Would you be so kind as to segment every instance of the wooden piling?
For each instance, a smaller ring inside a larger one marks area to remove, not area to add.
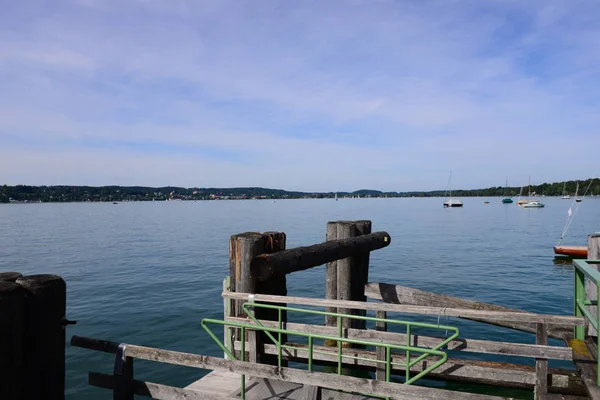
[[[17,272],[2,272],[4,273],[0,273],[0,282],[15,282],[18,278],[22,277],[22,274]]]
[[[325,298],[329,300],[337,300],[337,260],[335,260],[326,264],[326,279]],[[326,241],[337,240],[337,232],[338,222],[331,222],[327,222]],[[325,316],[325,326],[336,326],[336,318],[332,316]],[[333,307],[327,307],[326,312],[337,313],[337,308]]]
[[[24,324],[26,341],[25,346],[26,384],[24,388],[24,399],[64,399],[65,385],[65,331],[64,326],[66,307],[66,284],[61,277],[54,275],[31,275],[18,278],[15,282],[24,288],[26,295],[24,304],[25,316]]]
[[[594,260],[600,259],[600,233],[596,233],[588,235],[588,254],[587,259]],[[598,300],[597,291],[597,286],[587,278],[585,285],[586,285],[586,299],[594,301],[594,300]],[[595,328],[590,324],[588,326],[588,336],[597,336],[598,334]],[[597,306],[593,305],[588,307],[593,316],[597,315]],[[597,270],[599,270],[600,265],[596,264],[591,264],[589,265]]]
[[[337,300],[352,300],[352,285],[354,265],[353,265],[356,260],[356,257],[347,257],[337,261]],[[339,221],[337,228],[337,239],[346,239],[356,236],[356,231],[354,223],[351,221]],[[352,310],[344,308],[338,308],[338,312],[342,314],[351,314]],[[351,320],[344,319],[342,321],[344,328],[349,328],[352,324]]]
[[[13,282],[0,282],[0,372],[0,399],[13,400],[19,400],[24,399],[24,379],[29,377],[25,374],[24,344],[25,336],[24,314],[25,298],[26,292],[21,286]]]
[[[536,400],[542,400],[547,396],[548,390],[548,360],[544,359],[536,358],[536,366],[535,364],[536,375],[534,391],[534,396]],[[548,345],[547,341],[548,337],[546,325],[541,323],[537,323],[536,342],[537,345]]]
[[[356,301],[366,301],[365,290],[365,286],[368,282],[369,263],[370,257],[370,252],[367,251],[354,257],[353,268],[352,274],[353,274],[351,293],[351,300]],[[360,221],[355,221],[355,235],[360,236],[367,235],[371,233],[372,224],[371,221],[365,220]],[[352,328],[359,329],[366,329],[366,321],[357,320],[353,320],[351,326]],[[366,310],[356,310],[355,314],[363,316],[366,316]]]

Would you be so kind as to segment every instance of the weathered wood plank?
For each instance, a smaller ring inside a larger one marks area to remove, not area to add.
[[[541,323],[555,325],[567,325],[580,326],[584,325],[584,319],[580,317],[561,315],[555,315],[539,314],[524,312],[515,312],[485,311],[455,308],[439,307],[417,306],[397,304],[380,303],[333,300],[301,297],[262,295],[259,294],[255,295],[255,301],[274,303],[285,301],[289,304],[305,305],[325,307],[351,308],[376,311],[379,310],[390,312],[427,315],[460,317],[479,318],[485,318],[491,320]],[[242,300],[248,300],[249,293],[221,293],[225,297]]]
[[[318,386],[331,389],[382,396],[388,396],[398,400],[429,399],[433,400],[441,398],[448,400],[487,400],[503,398],[508,400],[508,397],[497,397],[461,392],[384,382],[368,379],[336,375],[318,372],[310,372],[284,367],[279,367],[224,359],[212,357],[133,345],[127,345],[125,352],[126,356],[152,361],[203,369],[225,370],[256,377]],[[82,347],[91,346],[95,343],[80,336],[76,342]],[[101,345],[100,350],[109,347],[109,345]]]
[[[525,311],[487,303],[459,298],[447,295],[424,291],[412,288],[382,283],[368,283],[365,287],[365,293],[367,297],[393,304],[401,304],[425,306],[432,306],[458,308],[481,310],[515,312],[525,312]],[[536,333],[536,325],[533,323],[521,323],[493,320],[489,320],[482,318],[473,318],[461,317],[471,320],[531,333]],[[555,338],[562,339],[566,333],[571,331],[571,327],[559,326],[550,326],[548,330],[549,336]]]
[[[389,234],[385,232],[376,232],[368,235],[353,237],[347,239],[327,241],[323,243],[304,247],[299,247],[271,254],[262,254],[254,259],[252,266],[254,276],[261,280],[266,279],[276,274],[287,274],[304,270],[325,264],[332,261],[338,260],[368,251],[372,251],[386,247],[391,243],[391,238]]]
[[[458,350],[468,352],[514,356],[563,360],[573,360],[572,348],[555,346],[501,342],[472,339],[459,338],[448,343],[448,350]],[[344,329],[343,334],[345,338],[379,341],[391,344],[403,345],[407,343],[406,335],[401,333],[367,330]],[[324,326],[290,323],[286,325],[287,330],[307,333],[337,336],[337,329]],[[432,348],[445,338],[419,335],[411,335],[411,343],[423,347]],[[253,322],[242,318],[228,318],[227,321],[232,322],[244,323],[253,325]],[[263,326],[267,327],[276,328],[276,324],[269,321],[260,321]]]
[[[240,381],[240,375],[227,371],[212,371],[184,388],[187,389],[205,392],[213,392],[224,395],[235,395],[239,389]]]
[[[204,400],[208,398],[218,400],[227,400],[240,399],[237,397],[212,391],[206,391],[198,389],[184,389],[155,383],[133,380],[133,390],[135,394],[146,397],[150,397],[159,400],[174,400],[178,399],[193,400]],[[114,389],[117,383],[117,379],[112,375],[94,372],[90,372],[88,376],[88,381],[90,385],[106,389]]]
[[[587,259],[592,260],[596,260],[600,259],[600,233],[596,233],[588,235],[588,254]],[[586,300],[598,300],[597,287],[590,279],[586,279],[585,285],[586,293]],[[595,328],[589,323],[587,330],[589,336],[597,336],[598,334]],[[592,305],[588,308],[595,317],[597,314],[597,306]],[[591,266],[597,270],[600,270],[600,264],[596,264]]]
[[[308,385],[304,385],[302,396],[304,400],[321,400],[322,396],[322,390],[320,387],[316,386]]]
[[[534,389],[536,384],[536,371],[535,367],[495,362],[468,360],[450,358],[447,362],[428,374],[426,378],[462,382],[466,382],[511,388]],[[585,394],[585,387],[574,371],[561,369],[551,369],[549,375],[546,369],[546,382],[551,381],[550,391],[572,394]],[[344,349],[343,354],[347,356],[362,357],[361,361],[345,357],[344,362],[345,366],[362,367],[369,370],[376,370],[379,366],[377,354],[373,351],[356,349]],[[286,348],[282,350],[283,357],[291,361],[306,362],[308,355],[307,346],[300,344],[287,343],[294,349]],[[337,356],[330,348],[323,346],[314,346],[313,358],[316,362],[333,364],[337,362]],[[412,373],[420,372],[432,363],[438,361],[439,357],[429,356],[425,360],[411,368]],[[405,363],[406,359],[404,355],[394,353],[391,360],[396,363]],[[269,344],[265,349],[266,354],[277,354],[277,347]],[[392,371],[396,374],[404,374],[405,369],[401,367],[394,367]],[[319,353],[327,351],[331,354]]]
[[[547,359],[543,359],[537,358],[535,367],[536,371],[535,392],[535,398],[540,400],[547,394],[548,390],[548,381],[547,377],[548,371],[548,363]],[[547,332],[545,324],[537,324],[536,344],[541,345],[547,345]]]

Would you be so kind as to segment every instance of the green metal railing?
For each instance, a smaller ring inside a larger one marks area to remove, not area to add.
[[[241,361],[245,361],[246,343],[246,333],[250,330],[263,332],[277,346],[277,354],[278,366],[281,367],[283,358],[282,349],[298,350],[298,346],[290,346],[282,342],[283,335],[303,337],[308,340],[307,351],[308,370],[313,371],[314,354],[319,354],[333,356],[337,359],[337,374],[341,376],[344,359],[353,360],[359,360],[378,363],[385,363],[385,374],[387,383],[391,381],[393,367],[401,367],[405,368],[404,384],[411,384],[418,380],[445,363],[448,358],[447,353],[441,350],[451,341],[459,337],[459,329],[452,326],[422,323],[356,315],[342,314],[269,304],[247,302],[243,305],[243,309],[253,323],[244,323],[225,321],[213,319],[202,319],[202,326],[211,337],[230,359],[236,360],[232,343],[225,344],[209,329],[208,324],[214,324],[229,328],[239,328],[241,345],[240,352]],[[406,345],[400,345],[368,340],[351,339],[344,337],[343,319],[350,319],[374,322],[381,322],[393,325],[403,325],[406,329]],[[290,313],[297,313],[322,316],[334,316],[337,321],[337,336],[325,335],[302,332],[283,328],[283,311]],[[438,330],[444,330],[447,337],[431,348],[420,347],[411,345],[411,336],[414,328],[424,328]],[[385,360],[378,360],[343,353],[343,343],[354,345],[381,348],[385,349]],[[277,328],[264,326],[255,316],[252,308],[260,308],[276,310],[278,314]],[[441,357],[436,361],[414,376],[410,377],[410,368],[430,355]],[[315,340],[338,342],[334,352],[314,349]],[[405,355],[405,362],[393,362],[393,350],[403,351]],[[241,376],[241,398],[245,400],[245,375]],[[418,357],[410,358],[415,353],[420,354]],[[452,335],[447,336],[450,331]]]
[[[600,260],[589,260],[573,259],[574,271],[574,315],[578,317],[585,317],[594,328],[598,331],[598,322],[600,319],[600,307],[598,307],[598,300],[586,300],[585,278],[586,278],[596,285],[597,299],[600,299],[600,287],[598,284],[600,281],[600,272],[595,269],[592,265],[596,265],[600,264]],[[600,335],[596,333],[598,353],[596,356],[597,362],[597,385],[600,385]],[[574,338],[578,340],[585,340],[585,332],[586,326],[576,326],[574,329]],[[587,307],[591,305],[596,306],[596,315]]]

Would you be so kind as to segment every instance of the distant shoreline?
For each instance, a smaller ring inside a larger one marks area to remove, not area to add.
[[[104,202],[190,200],[266,200],[289,199],[324,199],[345,198],[400,198],[423,197],[447,197],[447,190],[399,192],[387,192],[365,189],[352,192],[305,192],[257,187],[211,188],[154,187],[132,186],[70,186],[66,185],[52,186],[2,185],[0,189],[0,203],[50,203],[73,202]],[[529,187],[506,187],[498,186],[482,189],[452,190],[452,197],[517,197],[522,190],[522,196],[527,196]],[[530,191],[533,196],[561,196],[566,193],[574,195],[577,181],[569,181],[531,185]],[[579,195],[600,195],[600,182],[592,178],[579,182]]]

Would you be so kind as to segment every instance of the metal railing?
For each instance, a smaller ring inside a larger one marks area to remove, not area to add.
[[[219,325],[228,328],[238,328],[240,332],[240,361],[245,361],[246,354],[246,337],[249,330],[262,332],[276,345],[278,366],[281,367],[283,358],[283,349],[290,349],[297,351],[299,347],[287,345],[282,342],[283,335],[307,338],[307,355],[308,370],[313,372],[314,354],[333,356],[337,359],[337,374],[342,376],[342,368],[344,361],[359,360],[378,363],[385,363],[385,381],[390,383],[393,367],[400,367],[405,369],[404,384],[411,384],[418,380],[445,363],[448,358],[447,353],[442,350],[447,344],[459,336],[459,329],[452,326],[404,321],[382,318],[343,314],[268,304],[248,302],[243,304],[243,309],[253,323],[246,323],[208,319],[202,319],[202,326],[211,337],[230,359],[237,360],[232,343],[224,344],[210,328],[209,324]],[[344,337],[344,328],[342,323],[343,319],[350,319],[404,326],[406,330],[406,345],[391,344],[377,341],[353,339]],[[335,317],[337,321],[337,335],[325,335],[302,332],[283,328],[283,311],[310,315]],[[444,331],[447,337],[431,348],[427,348],[411,345],[411,336],[414,328],[424,328]],[[372,347],[385,349],[385,360],[361,357],[357,355],[343,354],[344,343],[351,345]],[[253,308],[276,310],[278,315],[277,327],[266,327],[254,315]],[[410,368],[429,356],[438,356],[438,360],[411,377]],[[337,343],[335,352],[314,349],[314,340],[322,340]],[[392,356],[394,350],[404,352],[405,362],[394,362]],[[241,398],[245,400],[245,375],[241,375]],[[414,353],[421,354],[411,359]]]
[[[592,265],[596,265],[600,264],[600,260],[589,260],[573,259],[574,271],[574,316],[583,317],[598,331],[598,322],[600,319],[600,307],[598,307],[598,299],[600,299],[600,287],[598,284],[600,281],[600,272],[595,269]],[[586,299],[586,295],[585,280],[586,278],[596,285],[597,300],[590,300]],[[597,366],[597,380],[596,384],[600,386],[600,335],[596,332],[596,337],[598,353],[596,354]],[[575,326],[574,331],[574,338],[578,340],[585,340],[585,333],[586,326]],[[587,307],[591,305],[596,307],[596,315]]]

